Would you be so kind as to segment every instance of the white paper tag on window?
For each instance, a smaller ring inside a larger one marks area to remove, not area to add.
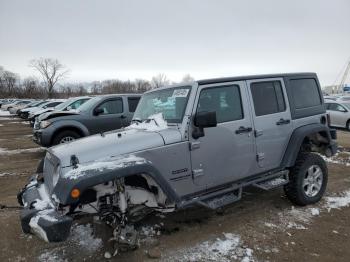
[[[190,89],[175,89],[173,93],[172,97],[187,97],[189,90]]]

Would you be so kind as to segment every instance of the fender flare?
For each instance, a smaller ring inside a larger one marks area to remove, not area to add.
[[[304,139],[309,135],[322,132],[326,134],[326,137],[325,137],[328,141],[328,145],[332,147],[332,140],[329,128],[323,124],[319,124],[314,123],[316,124],[311,124],[300,127],[294,130],[291,136],[287,147],[282,160],[282,165],[281,163],[282,168],[290,167],[294,166],[296,160]]]
[[[58,120],[60,121],[56,121],[52,124],[55,129],[55,130],[52,137],[59,132],[64,129],[74,128],[80,130],[84,137],[85,136],[89,136],[90,134],[89,130],[86,127],[86,126],[81,123],[77,121],[71,120]]]
[[[70,193],[74,189],[78,189],[82,192],[91,187],[120,178],[129,176],[137,174],[145,174],[151,177],[160,187],[163,191],[166,196],[172,201],[176,203],[180,201],[179,197],[169,184],[164,178],[159,171],[155,168],[151,162],[145,160],[144,162],[140,163],[135,163],[121,167],[117,167],[113,169],[100,169],[93,169],[85,171],[83,175],[76,178],[64,177],[60,177],[59,181],[55,187],[53,192],[60,201],[60,203],[65,205],[77,203],[79,201],[72,198]]]

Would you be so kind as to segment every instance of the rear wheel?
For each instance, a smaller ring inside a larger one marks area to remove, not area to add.
[[[346,128],[349,132],[350,130],[350,119],[349,119],[346,124]]]
[[[304,206],[309,204],[313,204],[317,202],[321,199],[325,192],[328,180],[328,170],[325,162],[319,155],[312,153],[300,153],[294,167],[290,171],[290,181],[284,188],[286,194],[290,201],[297,205]]]
[[[53,145],[55,145],[67,143],[71,142],[81,137],[77,132],[69,130],[68,130],[60,132],[58,135],[57,134],[53,141]]]

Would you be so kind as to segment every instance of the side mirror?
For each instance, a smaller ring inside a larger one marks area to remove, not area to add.
[[[103,113],[105,111],[101,108],[97,108],[95,109],[94,110],[94,115],[97,116]]]
[[[195,139],[197,139],[204,136],[204,128],[215,127],[217,126],[216,112],[212,111],[214,112],[201,112],[197,113],[194,117],[194,129],[192,133],[192,137]]]
[[[198,128],[203,128],[216,127],[217,125],[216,112],[214,111],[210,112],[200,112],[196,114],[194,118],[194,122],[195,126],[200,127]]]
[[[65,109],[68,111],[72,110],[72,106],[69,106]]]

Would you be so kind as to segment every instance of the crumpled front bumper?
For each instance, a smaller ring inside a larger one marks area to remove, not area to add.
[[[20,213],[21,226],[24,233],[33,233],[47,242],[58,242],[66,240],[69,235],[71,226],[73,221],[71,217],[64,215],[57,211],[49,197],[45,195],[46,189],[44,183],[37,181],[37,174],[30,179],[28,184],[18,193],[17,197],[19,204],[23,206],[23,208]]]

